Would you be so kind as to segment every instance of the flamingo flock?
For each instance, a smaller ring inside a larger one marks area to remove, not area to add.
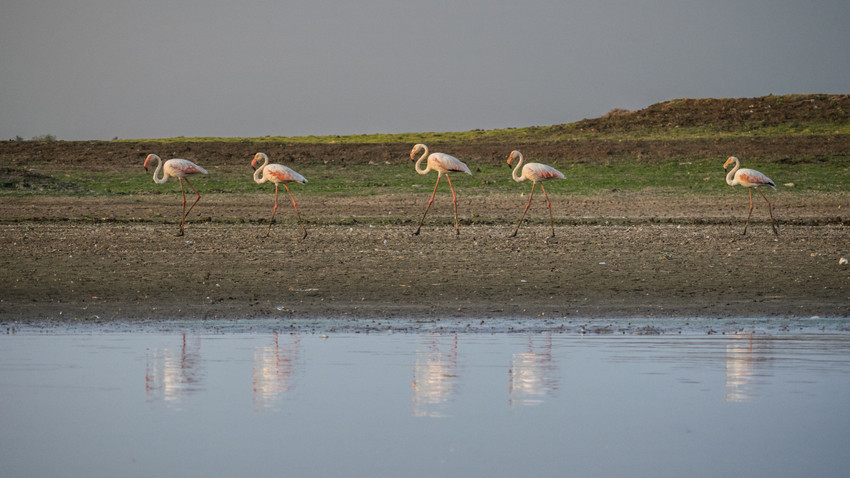
[[[425,219],[434,201],[441,178],[445,175],[451,191],[455,220],[455,234],[460,235],[457,200],[457,195],[450,180],[450,173],[473,174],[465,163],[450,155],[438,152],[431,153],[425,144],[416,144],[410,152],[410,160],[415,161],[414,168],[418,174],[425,175],[432,171],[437,173],[435,185],[422,217],[413,235],[419,235]],[[208,171],[189,160],[176,158],[164,161],[157,154],[149,154],[143,163],[146,171],[156,162],[153,179],[156,184],[165,184],[169,177],[176,177],[180,184],[182,199],[182,210],[178,236],[183,236],[186,218],[202,197],[189,180],[189,176],[196,174],[207,175]],[[303,231],[302,239],[309,235],[302,219],[296,202],[287,184],[292,183],[306,184],[308,180],[301,174],[281,164],[269,164],[268,154],[257,152],[250,163],[254,170],[253,179],[257,184],[272,182],[275,186],[274,206],[265,237],[270,235],[278,207],[279,184],[283,185],[289,195],[299,223]],[[516,237],[531,204],[535,188],[538,183],[543,191],[550,219],[551,237],[555,237],[554,218],[549,198],[543,183],[555,179],[566,179],[565,175],[553,167],[544,164],[531,162],[523,164],[524,159],[522,153],[515,150],[510,153],[506,163],[511,167],[516,162],[510,177],[516,182],[531,181],[532,185],[527,203],[511,237]],[[767,202],[773,233],[778,235],[771,203],[759,188],[765,185],[776,190],[775,182],[762,173],[752,169],[740,168],[740,159],[731,155],[723,165],[725,171],[731,165],[735,165],[726,175],[727,184],[747,188],[749,195],[749,211],[742,235],[746,235],[753,209],[752,190],[756,190]],[[187,211],[185,190],[183,184],[184,179],[196,194],[196,198]]]

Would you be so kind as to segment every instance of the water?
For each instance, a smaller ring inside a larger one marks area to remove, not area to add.
[[[0,477],[55,476],[489,476],[846,476],[850,461],[845,445],[850,442],[850,333],[821,331],[821,327],[794,332],[713,334],[689,332],[647,336],[526,331],[518,333],[418,332],[357,333],[355,329],[314,333],[307,327],[291,333],[243,324],[238,328],[168,326],[115,328],[79,326],[68,329],[18,329],[0,337]]]

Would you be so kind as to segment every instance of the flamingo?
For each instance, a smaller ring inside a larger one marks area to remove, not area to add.
[[[411,160],[415,160],[418,153],[422,150],[422,154],[416,162],[414,166],[417,173],[424,175],[432,170],[437,171],[438,175],[434,190],[419,225],[413,235],[418,235],[426,215],[432,204],[442,175],[445,174],[448,181],[453,197],[454,213],[456,221],[456,234],[459,235],[459,227],[457,211],[457,198],[449,177],[449,172],[462,172],[468,174],[472,174],[467,165],[456,158],[447,154],[438,152],[429,154],[428,146],[421,144],[416,144],[413,148],[410,154]],[[420,165],[427,157],[427,165],[424,169],[420,169]]]
[[[515,237],[527,211],[531,203],[535,186],[539,182],[544,193],[550,217],[550,223],[552,230],[552,237],[555,237],[553,218],[551,208],[551,204],[542,182],[553,179],[565,179],[565,175],[554,168],[540,163],[528,163],[522,167],[522,174],[518,175],[523,162],[523,155],[517,150],[511,152],[507,162],[510,167],[512,160],[518,158],[518,162],[512,173],[512,180],[519,182],[527,180],[532,180],[532,186],[528,202],[515,231],[510,237]]]
[[[169,177],[176,177],[180,183],[182,198],[182,207],[183,211],[178,236],[184,235],[184,227],[185,219],[200,199],[201,196],[188,179],[188,176],[194,174],[209,174],[205,169],[186,159],[170,159],[164,162],[164,166],[161,158],[155,154],[149,154],[144,161],[144,168],[147,171],[152,162],[156,161],[157,165],[153,175],[153,180],[158,184],[163,184],[167,181]],[[186,211],[186,199],[183,184],[184,178],[197,196],[189,211]],[[161,180],[157,178],[161,169],[164,169]]]
[[[253,178],[257,184],[261,184],[271,180],[275,185],[275,200],[272,217],[269,222],[269,227],[267,231],[266,237],[270,236],[270,232],[278,206],[278,195],[279,185],[283,184],[290,196],[299,222],[304,232],[302,239],[307,237],[307,232],[300,215],[296,202],[289,189],[286,183],[293,182],[297,182],[303,184],[309,182],[304,176],[285,166],[280,164],[269,164],[269,157],[264,153],[256,153],[252,160],[251,165],[255,170]],[[258,167],[256,166],[261,159],[264,163]]]
[[[736,157],[730,156],[724,164],[724,170],[726,170],[730,164],[734,163],[734,168],[726,174],[726,181],[730,186],[739,185],[748,188],[749,196],[749,211],[747,220],[742,235],[746,234],[753,207],[752,194],[752,190],[755,189],[759,192],[768,204],[772,228],[775,235],[778,235],[778,233],[772,213],[772,205],[766,197],[759,189],[760,186],[769,186],[776,190],[775,183],[769,178],[761,172],[751,169],[740,169],[740,160]]]

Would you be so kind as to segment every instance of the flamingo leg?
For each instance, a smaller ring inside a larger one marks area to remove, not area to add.
[[[454,190],[451,183],[449,174],[447,172],[446,177],[451,189],[453,199],[454,213],[456,221],[456,235],[460,236],[459,235],[459,226],[457,208],[457,198]]]
[[[746,235],[747,230],[749,222],[753,209],[752,192],[752,188],[748,188],[749,198],[749,210],[748,217],[746,221],[744,230],[742,234],[742,235]]]
[[[435,184],[435,187],[422,218],[416,230],[412,235],[419,235],[421,227],[434,199],[441,176],[441,174],[438,174],[438,178]]]
[[[300,215],[300,213],[298,209],[297,204],[292,195],[290,190],[289,190],[287,185],[284,182],[284,186],[287,191],[288,192],[294,207],[297,217],[302,228],[304,232],[304,234],[302,238],[303,239],[307,237],[307,232]]]
[[[267,230],[267,234],[266,236],[267,238],[270,234],[271,227],[274,221],[274,218],[276,214],[276,212],[278,208],[278,192],[279,188],[278,183],[275,183],[275,195],[273,213],[269,222],[269,226]]]
[[[552,236],[550,237],[555,237],[553,217],[551,207],[551,203],[548,197],[548,194],[546,193],[544,185],[541,182],[541,187],[544,193],[544,194],[549,212],[550,218],[550,223],[552,232]]]
[[[177,177],[180,184],[181,189],[182,201],[182,206],[181,221],[179,229],[178,236],[182,236],[184,233],[184,225],[186,214],[186,204],[185,191],[183,185],[183,178]]]
[[[198,202],[200,200],[201,196],[197,190],[191,183],[188,178],[185,178],[186,181],[195,193],[196,195],[196,199],[190,207],[188,211],[186,211],[184,215],[184,220],[191,212],[191,211]],[[186,204],[185,196],[184,192],[183,203],[184,209],[185,211],[185,202]],[[181,182],[181,192],[182,190],[182,180]],[[182,232],[182,227],[181,230]]]
[[[766,197],[760,190],[761,189],[756,188],[756,189],[762,196],[768,204],[770,217],[771,219],[771,224],[774,234],[778,236],[778,232],[772,212],[772,205],[768,199]]]
[[[514,232],[510,237],[514,237],[517,235],[518,231],[519,228],[522,223],[527,212],[531,204],[532,199],[535,186],[536,186],[536,182],[532,182],[532,188],[530,193],[528,202],[523,213],[519,222]]]

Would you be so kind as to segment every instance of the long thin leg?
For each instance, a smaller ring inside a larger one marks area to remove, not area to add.
[[[297,217],[302,228],[304,232],[304,234],[302,238],[303,239],[307,237],[307,232],[300,215],[296,202],[289,189],[288,190],[288,186],[284,183],[284,186],[289,194],[290,197],[294,207]]]
[[[769,212],[771,220],[771,223],[774,234],[778,236],[778,232],[773,215],[772,214],[772,205],[770,202],[762,192],[757,188],[756,189],[762,196],[765,200],[767,203],[769,207]]]
[[[441,176],[442,175],[438,174],[438,178],[435,184],[435,187],[422,218],[416,230],[412,235],[419,235],[421,227],[434,199]]]
[[[523,213],[519,222],[514,232],[510,237],[514,237],[517,235],[518,231],[519,228],[522,223],[527,212],[531,204],[532,199],[534,190],[536,184],[534,181],[532,184],[532,188],[530,193],[528,202]]]
[[[752,192],[752,188],[748,188],[749,196],[749,211],[748,216],[743,233],[742,234],[742,235],[746,235],[747,230],[749,222],[753,209]]]
[[[181,219],[181,226],[179,235],[183,235],[183,231],[185,219],[191,212],[191,211],[198,202],[200,200],[201,196],[197,190],[187,178],[177,178],[180,179],[181,188],[181,192],[183,195],[183,209],[184,213]],[[185,194],[182,183],[182,179],[186,179],[185,180],[196,194],[196,199],[190,207],[187,212],[185,208],[186,203]]]
[[[183,178],[178,177],[181,189],[182,201],[182,206],[181,221],[179,229],[178,236],[182,236],[184,233],[184,225],[186,214],[186,204],[185,191],[183,185]]]
[[[545,188],[541,182],[541,187],[544,193],[544,195],[546,199],[547,206],[549,210],[550,219],[550,223],[552,232],[552,236],[550,237],[555,237],[554,227],[553,214],[552,216],[551,204],[549,200],[548,195],[545,190]]]
[[[279,188],[278,183],[275,183],[275,195],[273,213],[270,220],[269,221],[269,226],[267,230],[267,234],[266,236],[267,238],[270,234],[271,227],[274,221],[274,218],[276,214],[276,212],[278,208],[278,192]]]
[[[449,183],[452,194],[453,199],[454,213],[456,221],[456,235],[460,236],[459,235],[459,226],[457,208],[457,198],[451,183],[449,174],[447,172],[446,176],[448,183]]]

